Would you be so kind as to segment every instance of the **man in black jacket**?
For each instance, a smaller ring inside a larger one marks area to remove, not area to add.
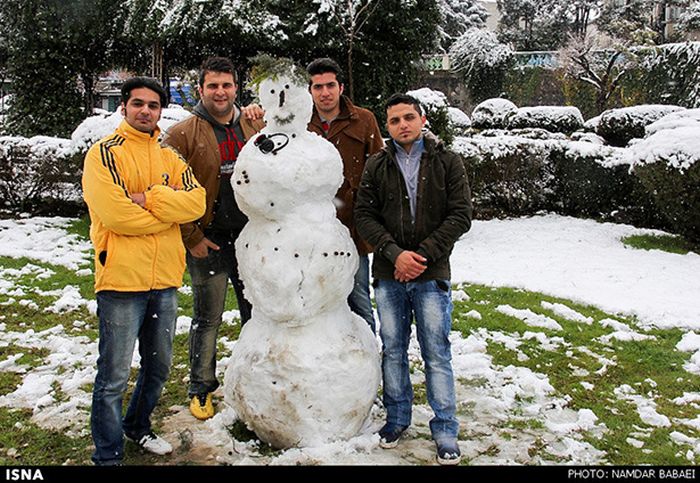
[[[383,399],[387,414],[386,424],[380,431],[380,446],[394,448],[411,422],[413,392],[409,376],[408,351],[412,320],[415,316],[418,339],[425,365],[428,402],[436,415],[430,422],[431,432],[437,446],[437,461],[442,464],[457,464],[461,457],[457,439],[459,426],[455,414],[455,396],[449,337],[452,310],[449,256],[457,239],[470,228],[472,209],[464,164],[458,155],[447,150],[443,144],[431,134],[422,132],[426,119],[417,100],[408,95],[394,94],[387,102],[387,125],[392,141],[367,162],[359,189],[355,211],[355,222],[359,234],[375,248],[372,268],[383,349]]]

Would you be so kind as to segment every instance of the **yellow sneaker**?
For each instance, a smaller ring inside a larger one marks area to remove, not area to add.
[[[192,415],[199,420],[206,420],[214,416],[214,408],[212,402],[212,393],[208,393],[205,395],[196,395],[192,397],[189,407]]]

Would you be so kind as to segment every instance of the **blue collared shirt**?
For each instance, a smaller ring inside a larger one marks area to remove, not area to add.
[[[417,197],[418,177],[420,162],[424,149],[424,139],[422,135],[419,139],[414,142],[409,153],[393,139],[392,141],[396,148],[396,161],[403,176],[408,193],[412,218],[413,222],[415,222]]]

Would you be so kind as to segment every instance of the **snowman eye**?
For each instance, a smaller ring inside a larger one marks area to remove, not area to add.
[[[285,89],[289,89],[289,85],[285,85]]]
[[[273,94],[275,93],[275,90],[273,89],[271,89],[270,93]]]

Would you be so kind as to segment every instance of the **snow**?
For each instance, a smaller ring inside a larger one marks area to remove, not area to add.
[[[684,256],[655,250],[646,251],[628,248],[620,241],[623,237],[642,234],[658,234],[662,232],[609,223],[602,223],[550,214],[509,220],[474,221],[471,231],[456,244],[452,257],[453,283],[471,282],[494,286],[507,286],[542,292],[546,294],[596,306],[610,313],[624,313],[637,316],[642,325],[663,328],[679,327],[689,330],[700,329],[700,256],[691,252]]]
[[[599,307],[610,313],[635,314],[644,327],[677,328],[688,330],[675,349],[696,354],[700,348],[700,274],[700,257],[693,254],[682,255],[626,248],[619,239],[627,235],[659,232],[552,215],[507,220],[475,221],[472,229],[456,246],[452,256],[453,280],[464,293],[466,284],[474,283],[525,288]],[[605,454],[581,438],[606,431],[591,408],[569,409],[565,395],[557,393],[546,375],[517,365],[501,366],[494,362],[486,349],[497,342],[517,352],[524,340],[535,340],[546,350],[579,352],[594,358],[602,368],[579,385],[594,391],[597,377],[616,364],[614,354],[603,356],[585,347],[570,347],[534,327],[521,335],[480,329],[465,337],[454,331],[450,336],[456,380],[469,382],[458,386],[457,398],[460,410],[468,413],[461,449],[472,465],[547,464],[547,460],[532,458],[527,452],[538,439],[547,442],[549,454],[560,456],[566,464],[605,464]],[[0,396],[0,406],[32,410],[32,421],[42,427],[57,428],[69,435],[88,434],[90,395],[83,389],[94,381],[97,343],[71,332],[85,322],[36,331],[28,327],[23,331],[8,330],[0,317],[0,347],[45,348],[50,354],[36,367],[17,363],[21,357],[14,353],[0,359],[0,370],[21,375],[22,383],[13,391]],[[431,461],[433,448],[425,439],[431,411],[422,405],[415,406],[414,424],[403,441],[404,453],[379,450],[376,433],[384,413],[376,404],[372,409],[372,419],[357,436],[346,441],[289,450],[264,457],[254,443],[235,442],[233,453],[227,427],[239,416],[221,402],[216,417],[204,423],[194,423],[186,406],[175,408],[162,424],[173,442],[184,427],[192,430],[193,446],[207,448],[216,464],[406,464],[405,454],[413,452],[418,461]],[[29,285],[34,278],[51,276],[52,272],[34,263],[64,266],[72,270],[89,265],[91,245],[65,231],[71,220],[63,218],[26,218],[0,221],[0,247],[3,256],[36,260],[18,269],[0,267],[0,293],[18,292],[15,298],[31,301],[39,294]],[[670,421],[648,392],[643,394],[628,384],[616,389],[616,397],[631,404],[649,427],[668,427]],[[587,318],[565,303],[544,302],[541,313],[553,313],[579,324],[587,324]],[[520,417],[542,422],[542,432],[516,430],[505,439],[495,430]],[[57,287],[48,306],[59,307],[57,301],[65,296],[66,309],[83,303],[72,288]],[[615,333],[644,333],[610,317],[594,322]],[[690,458],[700,453],[700,444],[695,436],[678,431],[672,441],[690,446]],[[679,405],[700,406],[700,392],[686,392],[672,402]],[[421,359],[414,329],[408,358],[415,364]],[[697,431],[700,419],[692,417],[672,421]],[[649,433],[641,430],[629,435],[630,444],[647,441]],[[178,320],[178,333],[186,332],[191,319],[182,315]],[[222,337],[221,343],[229,352],[238,343]],[[238,323],[238,314],[231,312],[224,316],[226,323]],[[229,359],[222,356],[216,370],[222,375]],[[418,380],[424,377],[418,364],[412,376]],[[472,309],[465,317],[481,318],[480,312]],[[487,450],[494,444],[501,450],[495,454]],[[523,315],[516,306],[507,312]],[[572,372],[588,377],[573,365]],[[137,352],[131,366],[138,367]],[[54,391],[57,386],[62,392],[59,399]],[[521,350],[520,360],[527,360]]]
[[[239,154],[230,182],[240,208],[250,218],[236,242],[236,255],[246,297],[253,305],[252,316],[243,328],[230,358],[224,380],[225,398],[245,423],[263,440],[277,448],[306,447],[352,438],[358,434],[368,420],[380,382],[380,359],[375,338],[365,320],[351,312],[347,302],[358,265],[358,256],[348,230],[337,218],[333,201],[343,179],[343,164],[339,153],[331,143],[306,129],[314,106],[306,81],[291,70],[269,75],[260,82],[258,94],[265,112],[266,126],[253,142],[248,142]],[[267,147],[258,140],[270,142]]]
[[[498,98],[492,98],[482,102],[475,107],[471,115],[473,124],[486,127],[505,127],[510,116],[517,112],[518,108],[514,103],[506,99]]]
[[[414,90],[407,91],[406,94],[413,97],[418,100],[427,111],[435,111],[449,107],[448,106],[447,97],[442,92],[425,87]]]
[[[628,155],[631,164],[641,165],[662,162],[672,168],[682,171],[690,169],[700,158],[700,122],[693,125],[685,125],[671,129],[664,129],[658,130],[648,137],[632,145],[629,150]]]
[[[531,126],[536,127],[545,124],[554,124],[567,127],[571,126],[582,127],[584,123],[583,118],[578,108],[571,106],[536,106],[532,107],[520,107],[510,119],[510,124],[518,126]]]

